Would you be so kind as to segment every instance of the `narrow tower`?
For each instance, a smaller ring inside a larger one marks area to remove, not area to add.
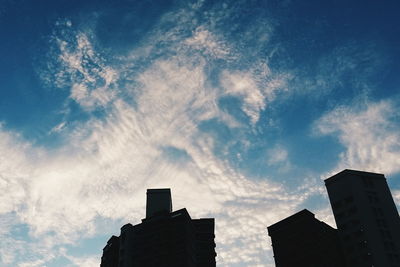
[[[171,192],[169,188],[165,189],[148,189],[147,192],[146,214],[146,219],[157,214],[162,213],[171,213],[172,211],[172,207]]]

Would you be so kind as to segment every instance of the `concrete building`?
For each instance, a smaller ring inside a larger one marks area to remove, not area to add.
[[[128,224],[124,225],[121,229],[121,233],[118,240],[114,238],[103,250],[102,267],[179,267],[212,267],[216,265],[215,259],[216,255],[215,251],[214,232],[215,224],[214,219],[210,218],[204,219],[192,219],[186,209],[181,209],[176,211],[172,211],[172,203],[170,189],[149,189],[147,193],[146,218],[142,220],[142,223],[136,225]],[[115,249],[118,245],[112,246],[113,242],[118,243],[119,248],[117,265],[107,265],[111,258],[111,248]]]
[[[342,252],[338,240],[337,230],[323,222],[316,219],[314,214],[305,209],[268,227],[268,233],[272,241],[272,245],[276,267],[297,267],[301,266],[314,267],[345,267]]]
[[[392,197],[384,175],[375,173],[351,170],[345,170],[325,180],[325,182],[333,212],[337,226],[346,261],[348,266],[357,267],[365,267],[369,266],[382,267],[400,267],[400,221],[398,212]]]

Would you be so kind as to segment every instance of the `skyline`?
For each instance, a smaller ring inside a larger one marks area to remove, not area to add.
[[[51,1],[8,0],[0,2],[0,89],[0,265],[28,267],[41,266],[99,266],[103,245],[126,223],[136,224],[144,217],[146,188],[172,188],[174,210],[186,207],[192,216],[216,218],[217,266],[274,266],[267,226],[305,208],[315,213],[317,218],[335,227],[323,180],[346,168],[385,174],[398,210],[400,202],[400,76],[400,22],[396,13],[400,5],[394,1],[379,3],[373,1],[322,3],[318,1],[133,1]]]

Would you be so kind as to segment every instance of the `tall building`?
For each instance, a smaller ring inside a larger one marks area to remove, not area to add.
[[[192,219],[186,209],[181,209],[176,211],[172,211],[172,203],[170,189],[147,189],[146,218],[142,220],[142,223],[136,225],[128,224],[124,225],[121,229],[121,233],[119,237],[112,237],[104,248],[101,267],[194,267],[211,267],[216,266],[215,253],[214,231],[215,225],[214,219],[210,218],[204,219]],[[118,249],[117,258],[115,253],[115,249]]]
[[[325,180],[325,182],[333,212],[337,226],[346,261],[348,266],[361,267],[371,266],[378,267],[400,267],[400,221],[398,212],[392,197],[384,175],[375,173],[351,170],[345,170]]]
[[[338,240],[337,230],[323,222],[316,219],[314,214],[305,209],[268,227],[268,233],[271,238],[276,267],[297,267],[301,266],[314,267],[345,267],[342,252]]]

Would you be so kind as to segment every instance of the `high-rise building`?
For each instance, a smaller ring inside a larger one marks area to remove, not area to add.
[[[338,240],[337,230],[323,222],[316,219],[314,214],[305,209],[268,227],[268,233],[272,241],[272,245],[276,267],[297,267],[301,266],[314,267],[345,267],[342,252]]]
[[[337,226],[346,261],[348,266],[357,267],[400,267],[400,218],[385,178],[382,174],[351,170],[345,170],[325,180],[325,182],[333,212]]]
[[[215,251],[214,232],[215,224],[214,219],[210,218],[204,219],[192,219],[185,208],[176,211],[172,211],[172,205],[170,189],[148,189],[147,194],[146,217],[140,224],[134,225],[128,223],[121,228],[121,233],[119,237],[112,237],[103,250],[103,254],[101,267],[193,267],[215,267],[216,263],[215,259],[216,255]],[[117,261],[114,251],[118,249]]]

